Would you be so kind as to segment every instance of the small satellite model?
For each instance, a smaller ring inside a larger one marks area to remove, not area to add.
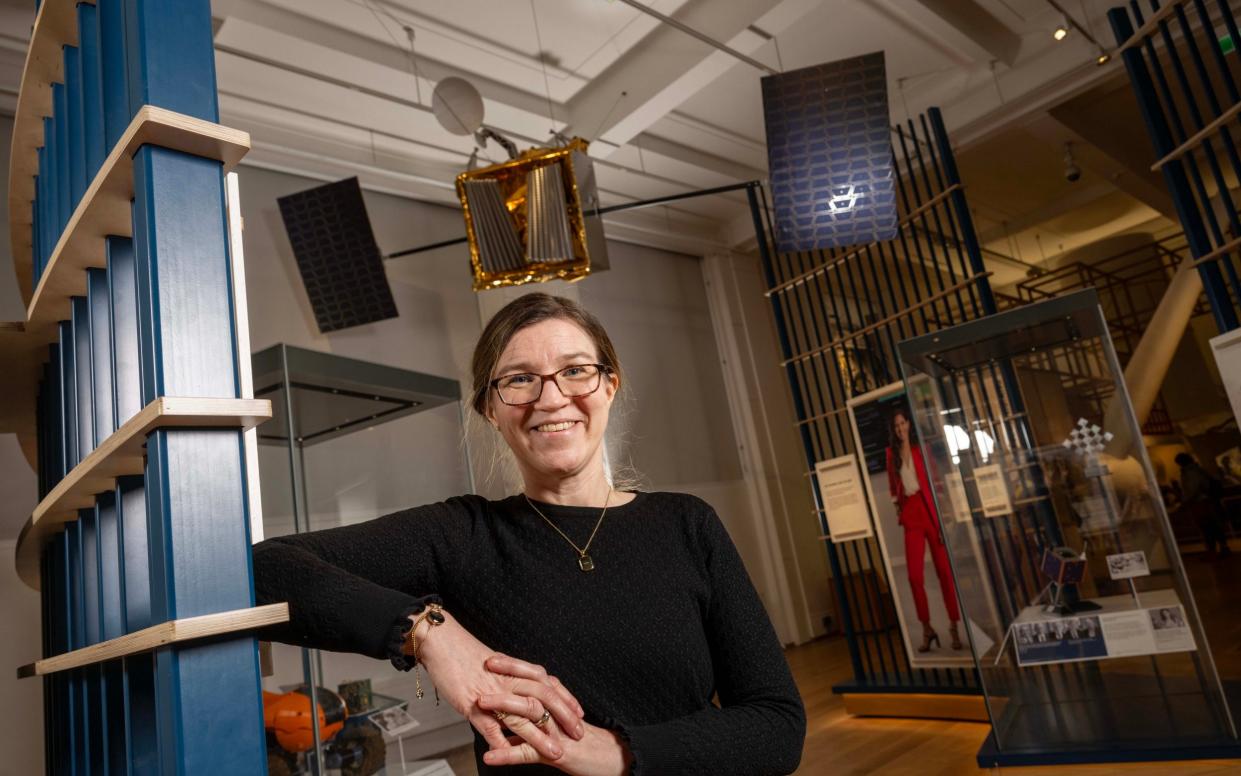
[[[442,126],[452,134],[473,135],[478,146],[484,147],[490,139],[506,149],[509,160],[474,170],[474,156],[468,169],[455,179],[465,218],[475,290],[560,279],[572,282],[609,267],[593,164],[587,152],[587,142],[579,138],[567,139],[557,135],[559,146],[529,149],[519,154],[515,145],[495,130],[482,126],[482,102],[474,88],[462,79],[446,79],[436,86],[432,107]]]
[[[1050,546],[1040,528],[1039,532],[1042,548],[1040,566],[1041,573],[1048,579],[1048,583],[1040,592],[1034,601],[1035,605],[1046,597],[1047,604],[1043,610],[1048,613],[1069,614],[1074,612],[1099,608],[1096,604],[1080,600],[1070,604],[1064,600],[1065,589],[1082,582],[1086,574],[1088,541],[1084,543],[1080,552],[1065,546]]]

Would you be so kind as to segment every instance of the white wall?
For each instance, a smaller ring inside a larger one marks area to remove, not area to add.
[[[43,773],[44,759],[43,754],[42,679],[15,679],[17,667],[32,662],[41,656],[40,601],[38,594],[19,580],[14,566],[15,540],[0,540],[0,619],[4,624],[4,637],[0,639],[0,711],[0,776],[27,776]]]

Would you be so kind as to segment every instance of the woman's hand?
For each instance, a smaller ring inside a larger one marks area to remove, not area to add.
[[[543,667],[498,653],[486,661],[486,668],[493,673],[519,678],[524,681],[515,685],[512,693],[483,695],[478,700],[478,707],[492,715],[499,711],[507,716],[504,723],[515,735],[506,741],[507,746],[495,747],[484,755],[484,762],[493,766],[540,763],[554,766],[574,776],[619,776],[628,772],[630,757],[628,750],[615,733],[580,721],[575,722],[581,734],[569,738],[561,734],[558,725],[559,719],[554,717],[541,726],[535,727],[543,712],[534,705],[534,699],[526,694],[529,689],[548,684],[560,689],[565,689],[556,678],[548,675]],[[563,756],[552,761],[541,755],[537,737],[541,733],[563,745]]]
[[[527,745],[548,762],[554,762],[562,756],[564,744],[584,734],[581,719],[584,713],[576,700],[560,683],[540,669],[541,679],[538,672],[529,669],[521,676],[488,671],[485,662],[497,654],[478,640],[445,610],[445,623],[434,627],[424,620],[417,625],[418,655],[441,697],[468,720],[493,749],[509,748],[510,744],[492,710],[485,710],[477,704],[481,696],[505,696],[520,695],[526,705],[522,715],[537,721],[546,709],[556,724],[555,729],[548,723],[549,733],[531,724],[524,725]],[[530,669],[538,667],[525,663]]]
[[[626,746],[615,732],[583,722],[584,735],[579,741],[560,734],[554,719],[547,722],[543,727],[547,735],[563,744],[563,756],[552,760],[542,755],[531,733],[535,726],[522,714],[522,723],[513,725],[517,711],[510,712],[506,722],[517,735],[505,741],[505,747],[494,747],[484,754],[484,762],[491,766],[534,764],[550,765],[572,776],[623,776],[628,773],[632,758]],[[512,696],[500,695],[486,695],[479,698],[479,707],[490,712],[517,707],[512,702]]]

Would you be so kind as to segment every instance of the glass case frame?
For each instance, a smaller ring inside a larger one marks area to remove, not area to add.
[[[438,410],[450,413],[461,437],[461,490],[474,492],[472,470],[465,440],[460,385],[456,380],[280,343],[252,355],[254,396],[272,401],[272,419],[258,429],[260,446],[284,450],[285,456],[259,455],[265,505],[278,502],[291,513],[294,534],[330,527],[313,521],[312,488],[336,488],[340,483],[317,480],[307,472],[308,451],[328,448],[357,433],[373,430],[420,413]],[[458,716],[447,707],[410,706],[409,698],[390,697],[377,691],[363,693],[373,700],[364,711],[351,710],[345,724],[370,724],[364,720],[397,706],[421,716],[428,711],[442,724],[444,715]],[[318,649],[301,648],[300,682],[278,685],[280,691],[291,691],[297,686],[321,687],[334,692],[337,688],[325,680],[332,674],[333,653],[328,653],[329,670],[325,673],[325,655]],[[333,772],[330,753],[313,725],[313,749],[305,755],[305,767],[311,775]],[[407,507],[435,500],[423,493],[409,493]],[[380,726],[385,738],[399,742],[404,763],[407,744]],[[379,517],[379,513],[362,509],[362,515],[352,515],[350,521]],[[317,694],[309,694],[312,715],[318,715]],[[375,673],[391,673],[394,669],[376,662]],[[265,507],[264,528],[272,527],[273,517]],[[423,747],[409,747],[415,760]],[[276,461],[281,457],[287,462],[282,468]],[[405,465],[417,465],[417,460],[405,460]]]
[[[897,345],[908,395],[953,572],[959,584],[990,586],[996,606],[969,612],[970,601],[963,600],[976,667],[993,730],[978,757],[981,766],[1237,755],[1236,696],[1221,682],[1095,291],[1086,290],[921,336]]]

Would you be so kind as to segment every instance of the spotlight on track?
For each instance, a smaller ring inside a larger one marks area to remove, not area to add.
[[[1057,41],[1063,41],[1067,36],[1072,28],[1072,24],[1066,16],[1058,26],[1053,30],[1053,38]]]

